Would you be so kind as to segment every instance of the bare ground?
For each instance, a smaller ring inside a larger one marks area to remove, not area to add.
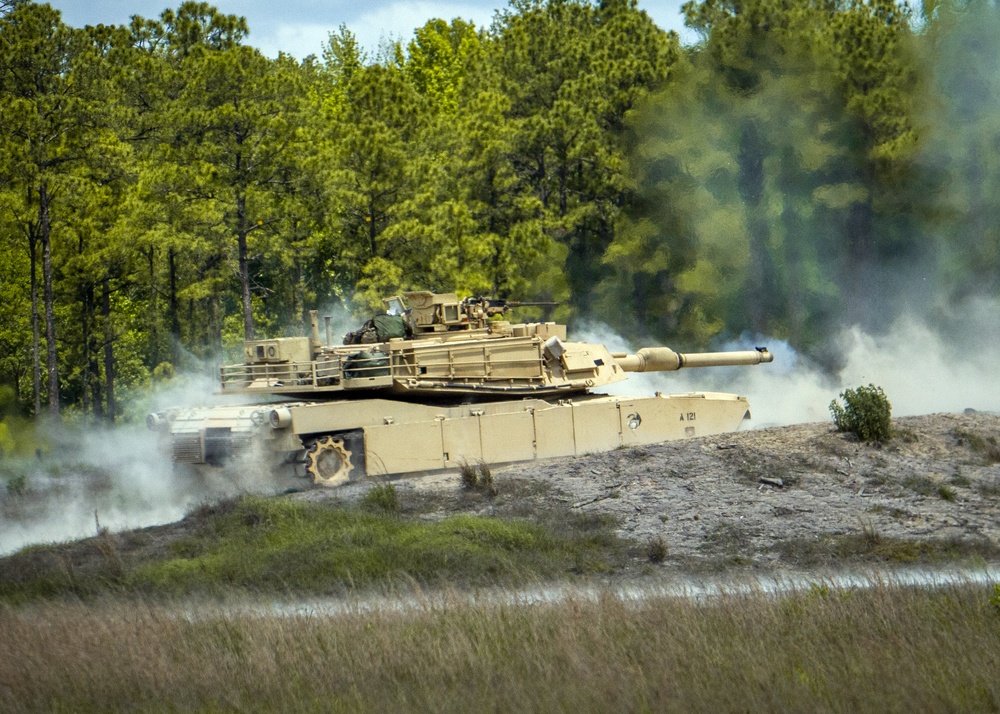
[[[620,536],[635,543],[640,566],[643,550],[659,542],[668,569],[691,572],[722,571],[734,568],[772,569],[838,566],[858,555],[867,560],[898,562],[970,557],[1000,562],[1000,415],[971,412],[894,419],[895,436],[886,446],[867,445],[822,423],[746,431],[579,457],[493,469],[496,495],[466,489],[458,472],[392,479],[405,515],[434,520],[460,513],[528,518],[560,525],[571,519],[612,524]],[[58,545],[61,557],[84,573],[104,559],[111,537],[115,557],[131,560],[167,554],[171,545],[201,526],[207,505],[179,522]],[[308,489],[282,497],[334,504],[360,499],[378,480],[368,480],[335,490]]]
[[[831,551],[818,546],[843,536],[921,543],[952,544],[955,555],[1000,553],[1000,415],[973,412],[894,419],[895,438],[883,446],[864,444],[824,422],[746,431],[528,465],[512,465],[494,472],[498,493],[493,499],[462,494],[461,476],[453,474],[395,480],[402,502],[429,519],[459,513],[535,516],[553,508],[612,517],[621,536],[646,543],[661,538],[673,563],[686,569],[727,565],[771,566],[819,564]],[[369,486],[357,483],[341,494],[313,490],[296,496],[311,500],[358,495]]]

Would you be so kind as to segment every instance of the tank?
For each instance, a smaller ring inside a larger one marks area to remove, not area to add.
[[[665,347],[646,347],[632,354],[609,351],[604,345],[567,340],[566,326],[551,322],[515,323],[505,319],[514,308],[544,303],[526,303],[417,291],[385,300],[386,310],[343,338],[343,344],[331,345],[328,317],[325,341],[321,339],[317,312],[311,312],[311,336],[246,341],[241,362],[220,367],[220,393],[242,395],[252,403],[246,405],[163,410],[149,415],[147,425],[157,431],[175,463],[199,469],[220,468],[244,455],[325,486],[335,486],[367,476],[411,474],[459,468],[470,463],[500,464],[572,456],[735,430],[750,417],[748,401],[740,395],[708,392],[628,397],[601,394],[601,388],[627,379],[630,373],[768,363],[774,359],[764,346],[744,351],[681,354]]]

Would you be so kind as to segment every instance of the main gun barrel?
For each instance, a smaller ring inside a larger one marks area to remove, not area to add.
[[[643,348],[634,354],[618,353],[612,354],[618,364],[625,372],[643,372],[674,371],[684,368],[752,365],[773,362],[773,355],[765,348],[757,348],[753,350],[725,352],[686,353],[678,353],[669,348]]]

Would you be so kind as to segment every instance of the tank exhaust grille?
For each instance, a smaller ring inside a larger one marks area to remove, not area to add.
[[[196,432],[192,433],[182,433],[173,435],[172,444],[172,461],[179,463],[188,463],[195,464],[204,462],[201,446],[201,439],[199,433]]]

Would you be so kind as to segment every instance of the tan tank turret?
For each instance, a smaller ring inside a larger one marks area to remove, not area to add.
[[[679,353],[664,347],[643,348],[632,354],[610,352],[603,344],[568,341],[565,326],[550,322],[513,323],[503,319],[515,307],[553,303],[520,303],[420,291],[386,300],[387,311],[346,336],[342,346],[320,341],[317,313],[311,312],[311,336],[247,341],[242,362],[221,367],[221,392],[300,400],[286,405],[258,405],[224,413],[212,408],[151,414],[149,425],[164,432],[177,462],[207,465],[241,449],[221,444],[227,433],[241,444],[255,440],[269,453],[300,467],[317,483],[332,485],[366,474],[395,474],[455,467],[464,462],[500,463],[584,453],[736,429],[750,413],[745,399],[736,395],[711,393],[625,398],[602,395],[595,390],[626,379],[630,372],[673,371],[684,368],[761,364],[774,360],[766,348],[735,352]]]

